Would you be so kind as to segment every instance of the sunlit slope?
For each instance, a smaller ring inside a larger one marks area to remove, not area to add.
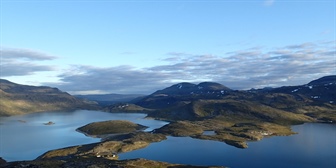
[[[6,116],[24,114],[33,112],[52,111],[66,110],[83,109],[91,109],[96,108],[93,104],[77,99],[69,94],[61,91],[56,88],[47,87],[43,86],[41,87],[22,85],[17,84],[1,79],[0,82],[0,116]]]

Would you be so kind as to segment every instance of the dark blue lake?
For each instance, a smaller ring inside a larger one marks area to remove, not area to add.
[[[298,134],[290,136],[276,137],[266,138],[257,142],[248,142],[249,149],[240,149],[233,147],[221,142],[205,140],[199,140],[186,137],[170,137],[166,140],[161,142],[151,144],[146,148],[118,155],[120,159],[143,158],[174,163],[200,165],[220,165],[232,167],[283,167],[290,168],[303,167],[307,168],[312,167],[336,167],[336,125],[316,123],[310,123],[291,127]],[[38,156],[49,150],[75,145],[91,143],[100,141],[100,139],[88,137],[74,130],[79,127],[95,121],[116,120],[127,120],[151,127],[147,131],[164,126],[167,122],[145,119],[145,114],[113,113],[80,110],[73,112],[54,112],[36,113],[25,115],[0,118],[0,156],[9,161],[34,159]],[[54,125],[46,125],[42,124],[50,121],[54,122]]]
[[[266,138],[260,141],[248,143],[249,148],[245,149],[239,149],[220,142],[205,140],[200,140],[187,137],[169,137],[168,140],[152,144],[146,148],[118,155],[120,159],[143,158],[174,163],[200,165],[219,165],[233,167],[261,167],[284,168],[323,168],[336,168],[336,125],[316,123],[308,123],[301,125],[293,126],[292,129],[300,134],[290,136],[272,137]]]

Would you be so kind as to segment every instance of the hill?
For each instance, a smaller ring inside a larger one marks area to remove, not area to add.
[[[22,85],[14,83],[4,79],[0,79],[0,116],[5,116],[16,115],[34,112],[51,111],[67,110],[84,109],[95,109],[99,108],[96,105],[86,101],[80,100],[76,98],[65,92],[58,90],[60,89],[43,86],[34,86]]]
[[[296,86],[286,86],[278,88],[271,89],[265,92],[276,93],[284,93],[289,94],[295,96],[299,96],[301,95],[313,100],[317,102],[335,104],[336,102],[336,75],[332,75],[334,76],[326,76],[312,81],[307,84]]]
[[[141,99],[139,99],[134,103],[140,106],[147,108],[161,108],[159,109],[175,106],[182,103],[200,99],[216,99],[220,98],[229,93],[234,91],[225,86],[218,83],[210,82],[202,82],[197,85],[190,83],[182,83],[176,84],[164,89],[157,91],[150,95],[146,96]]]

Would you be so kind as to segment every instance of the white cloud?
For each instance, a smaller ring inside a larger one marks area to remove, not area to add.
[[[24,76],[34,74],[35,72],[48,71],[52,71],[55,69],[51,66],[43,65],[36,64],[36,62],[56,59],[56,57],[40,52],[28,49],[3,48],[1,48],[0,51],[0,59],[1,59],[0,63],[1,69],[0,73],[0,77],[20,76]]]
[[[65,73],[59,76],[63,83],[48,83],[67,91],[78,92],[96,90],[100,92],[115,93],[144,93],[148,94],[157,90],[162,89],[176,83],[176,81],[185,82],[203,82],[204,80],[218,82],[227,86],[233,89],[243,89],[269,87],[274,87],[286,85],[298,85],[307,83],[310,81],[326,75],[336,74],[335,63],[335,46],[317,44],[313,43],[302,43],[304,44],[292,45],[274,49],[256,48],[234,52],[222,56],[203,54],[193,54],[174,52],[164,59],[167,64],[139,69],[129,66],[123,66],[102,68],[91,66],[76,66],[70,71],[74,73]]]
[[[30,60],[32,61],[51,60],[55,59],[57,57],[49,55],[45,53],[29,49],[10,48],[5,48],[1,47],[0,52],[0,53],[2,60],[22,59]]]

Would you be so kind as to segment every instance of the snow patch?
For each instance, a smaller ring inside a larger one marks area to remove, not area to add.
[[[323,84],[326,86],[336,84],[334,83],[329,83],[327,84]]]
[[[300,89],[294,89],[294,90],[290,92],[294,93],[292,92],[296,92]]]
[[[308,86],[310,90],[311,88],[312,90],[313,86]]]

